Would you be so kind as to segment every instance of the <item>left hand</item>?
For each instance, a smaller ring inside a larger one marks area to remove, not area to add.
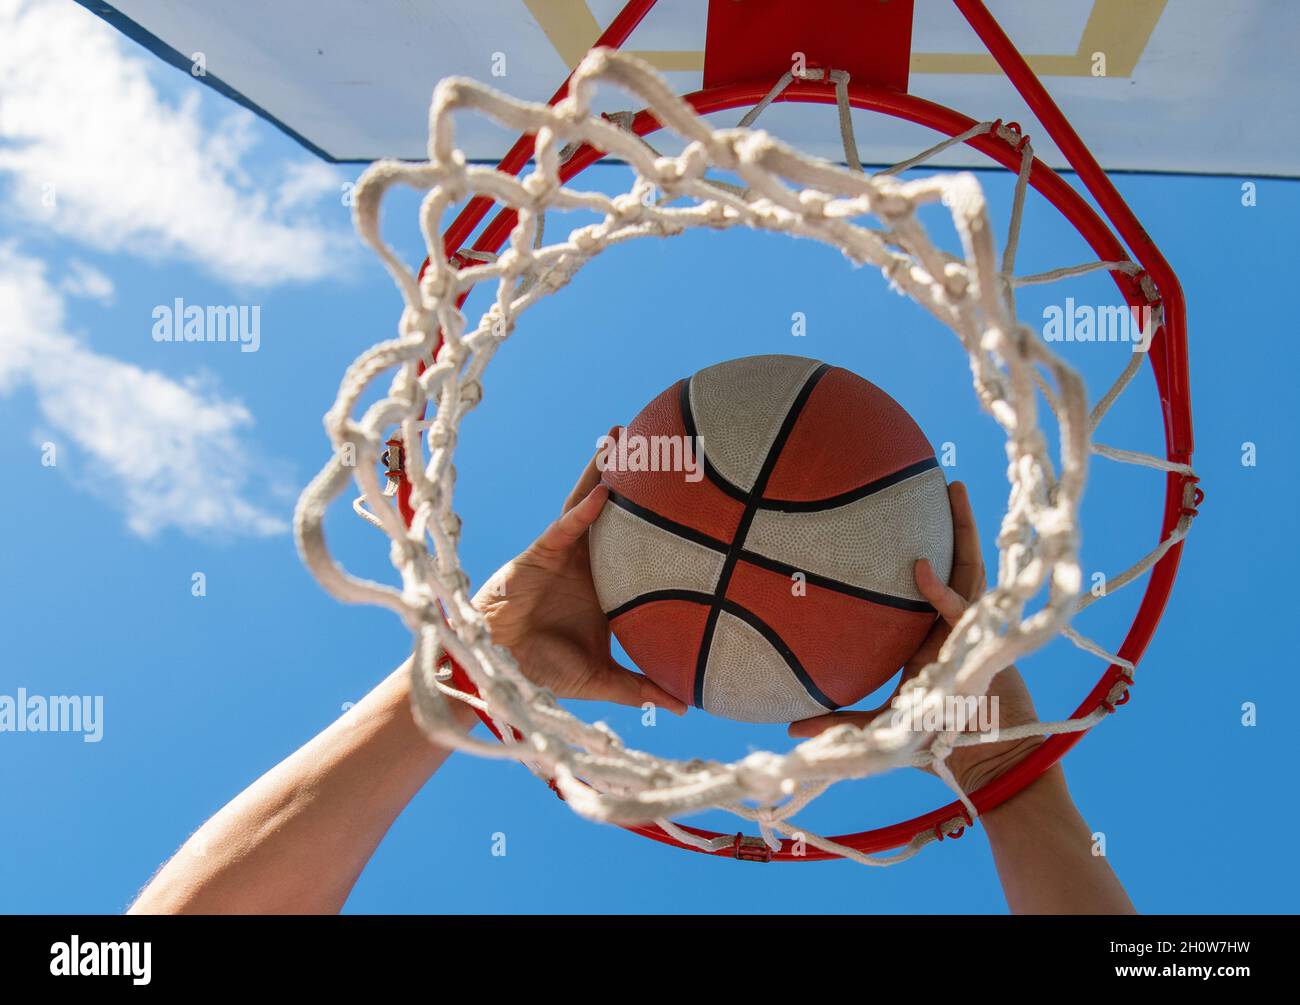
[[[525,551],[498,570],[478,592],[472,603],[484,614],[494,642],[510,649],[525,676],[561,697],[611,701],[622,705],[639,706],[650,703],[682,715],[687,706],[645,677],[617,663],[612,656],[610,626],[598,602],[591,574],[587,532],[599,515],[608,496],[593,456],[565,503],[563,513]],[[617,426],[609,434],[617,437]]]

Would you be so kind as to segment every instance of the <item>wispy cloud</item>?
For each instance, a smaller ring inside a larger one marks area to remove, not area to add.
[[[77,483],[122,509],[130,530],[146,538],[170,527],[191,533],[266,535],[285,532],[287,522],[251,497],[256,450],[246,436],[254,421],[245,406],[198,379],[178,380],[95,352],[66,329],[63,297],[47,277],[44,263],[0,244],[0,393],[25,384],[33,389],[45,424],[57,441],[69,447],[67,469],[95,472],[76,476]]]
[[[66,273],[60,284],[60,288],[66,293],[71,296],[91,299],[105,305],[111,304],[115,294],[115,287],[111,279],[100,270],[80,260],[73,259],[68,264]]]
[[[7,211],[41,228],[104,251],[186,260],[221,279],[262,287],[289,281],[310,281],[337,274],[353,247],[338,199],[343,177],[327,166],[305,158],[260,169],[249,156],[256,134],[254,117],[243,109],[224,110],[219,121],[202,120],[197,91],[177,103],[160,94],[145,68],[145,58],[111,28],[80,6],[67,2],[0,0],[0,92],[5,98],[0,124],[0,176],[8,175]],[[333,199],[331,218],[317,219],[303,209],[327,194]]]

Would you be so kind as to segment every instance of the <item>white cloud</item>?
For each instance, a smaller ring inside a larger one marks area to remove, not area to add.
[[[243,435],[254,423],[245,405],[194,379],[179,382],[161,374],[93,352],[65,329],[63,300],[38,260],[21,255],[10,245],[0,245],[0,393],[25,383],[32,387],[47,427],[73,449],[67,468],[83,470],[76,483],[121,507],[132,531],[146,538],[171,527],[185,532],[266,535],[285,532],[287,522],[249,497],[248,488],[254,473],[266,464]]]
[[[92,299],[106,305],[111,304],[115,294],[115,287],[111,279],[95,267],[79,260],[73,259],[68,264],[66,273],[60,284],[60,288],[70,296]]]
[[[342,206],[342,180],[337,172],[327,164],[314,160],[293,163],[287,166],[284,179],[277,190],[276,207],[279,211],[286,212],[314,203],[326,196],[332,197],[336,206]]]
[[[242,108],[227,112],[219,122],[203,121],[197,91],[176,104],[159,95],[145,69],[145,58],[110,27],[79,6],[67,2],[0,0],[0,93],[5,97],[0,122],[0,173],[12,177],[8,206],[28,221],[101,250],[185,259],[223,279],[251,285],[314,280],[338,274],[352,247],[347,215],[333,199],[333,218],[322,223],[303,212],[311,198],[337,191],[344,178],[327,166],[307,159],[276,169],[277,178],[252,177],[248,154],[255,141],[254,117]]]

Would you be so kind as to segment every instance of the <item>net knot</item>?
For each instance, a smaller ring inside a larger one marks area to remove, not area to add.
[[[470,379],[461,384],[459,391],[459,397],[462,404],[467,407],[474,407],[481,402],[483,395],[483,388],[481,382],[476,379]]]

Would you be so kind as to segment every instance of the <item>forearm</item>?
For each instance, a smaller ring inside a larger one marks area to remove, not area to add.
[[[334,913],[341,908],[361,871],[398,814],[449,754],[432,744],[421,734],[410,712],[407,670],[403,665],[336,722],[252,784],[200,828],[150,882],[131,908],[131,913]],[[463,727],[469,727],[472,713],[456,702]]]
[[[1009,908],[1016,914],[1130,914],[1136,911],[1105,857],[1094,855],[1091,832],[1070,797],[1059,765],[1002,805],[982,815]]]

